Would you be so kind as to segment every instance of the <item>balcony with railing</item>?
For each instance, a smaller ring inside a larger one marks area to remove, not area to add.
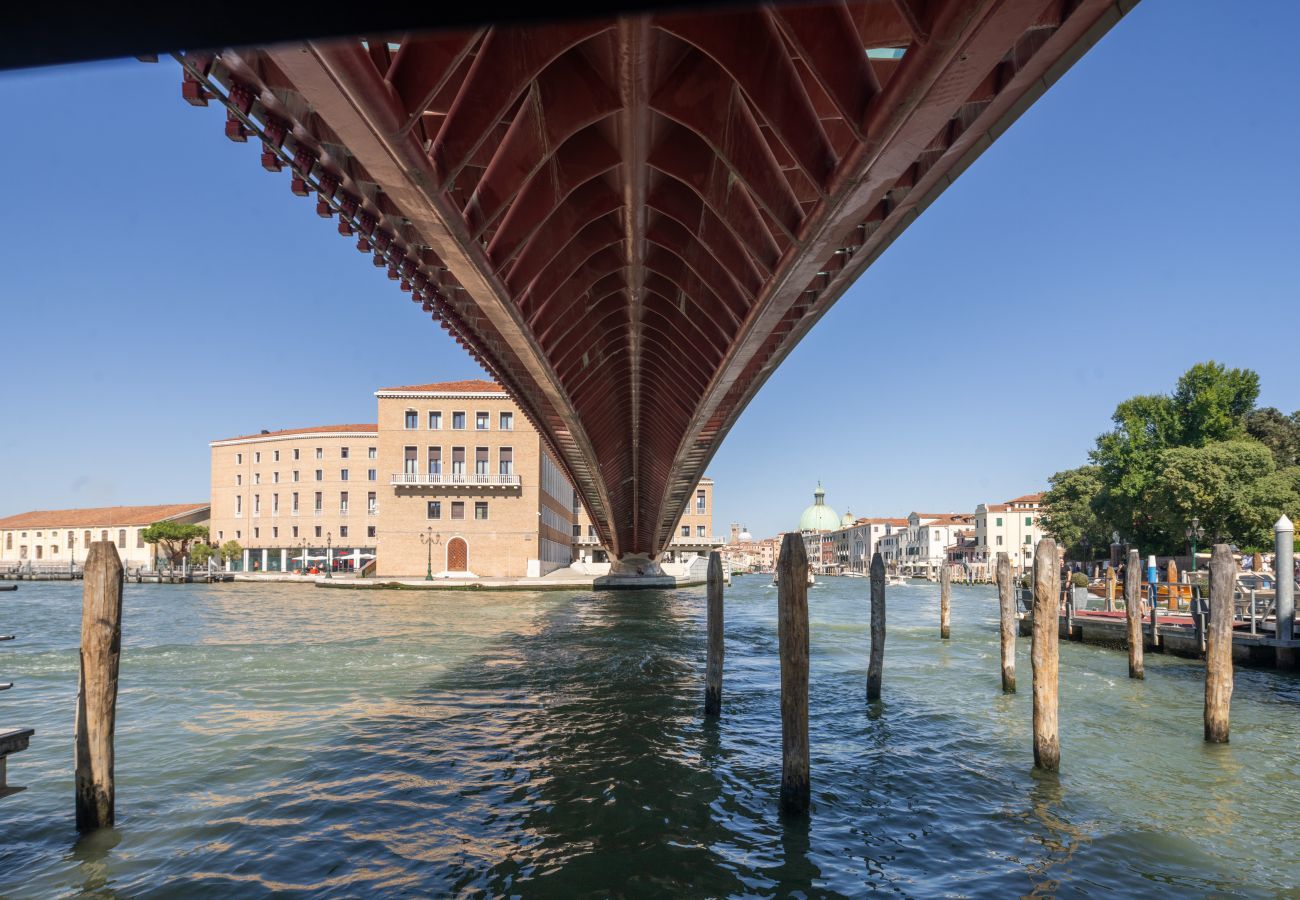
[[[468,473],[446,473],[406,472],[391,475],[390,485],[398,487],[453,486],[460,487],[512,488],[521,487],[521,478],[518,474]]]

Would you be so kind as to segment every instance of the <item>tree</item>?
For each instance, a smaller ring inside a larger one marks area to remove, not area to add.
[[[197,544],[191,549],[190,554],[191,564],[198,566],[206,566],[208,563],[217,552],[215,548],[210,544],[201,542]]]
[[[1253,410],[1246,418],[1245,425],[1248,434],[1269,448],[1279,469],[1300,465],[1300,410],[1288,417],[1275,408],[1270,407]]]
[[[157,546],[172,564],[178,564],[187,554],[190,546],[193,542],[207,539],[209,532],[207,526],[180,523],[173,521],[160,521],[152,524],[140,533],[141,539],[146,543]]]
[[[219,550],[220,555],[223,561],[230,562],[242,558],[243,548],[236,540],[229,540],[222,544]]]
[[[1050,488],[1044,495],[1043,504],[1042,527],[1056,539],[1071,559],[1089,559],[1097,549],[1109,546],[1111,529],[1097,514],[1094,505],[1103,488],[1102,469],[1094,465],[1087,465],[1057,473],[1049,478]]]
[[[1250,369],[1229,369],[1217,362],[1197,363],[1180,378],[1172,398],[1181,431],[1179,445],[1199,447],[1211,442],[1232,440],[1245,435],[1245,419],[1253,409],[1259,394],[1259,375]]]

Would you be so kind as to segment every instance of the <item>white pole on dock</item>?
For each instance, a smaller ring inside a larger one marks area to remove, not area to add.
[[[1275,554],[1274,565],[1275,581],[1276,637],[1280,640],[1294,640],[1295,596],[1294,557],[1294,526],[1286,515],[1282,515],[1275,525]],[[1275,650],[1276,667],[1286,669],[1296,667],[1295,648],[1278,646]]]

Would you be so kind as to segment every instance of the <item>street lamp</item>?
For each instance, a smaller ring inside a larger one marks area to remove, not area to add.
[[[435,534],[431,526],[426,528],[426,532],[419,535],[420,542],[427,546],[427,567],[425,581],[433,581],[431,563],[432,547],[436,544],[440,544],[440,533]]]
[[[327,532],[327,564],[326,579],[332,579],[332,532]]]
[[[1197,560],[1196,556],[1197,544],[1204,536],[1204,530],[1200,525],[1199,518],[1194,516],[1190,525],[1186,530],[1186,536],[1191,545],[1192,563],[1192,571],[1195,572],[1197,568]]]

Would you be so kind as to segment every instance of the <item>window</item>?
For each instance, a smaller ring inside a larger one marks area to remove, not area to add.
[[[260,464],[260,455],[261,457],[260,451],[254,453],[254,464]]]
[[[101,531],[101,536],[100,541],[109,541],[109,534],[106,529]]]
[[[291,531],[292,533],[292,537],[296,539],[299,537],[299,529],[296,525],[292,527]]]
[[[572,527],[572,536],[576,538],[581,538],[581,526],[575,523]]]
[[[86,549],[89,549],[89,546],[92,542],[92,535],[91,531],[87,530],[84,533],[83,538]]]
[[[476,412],[476,424],[475,426],[476,430],[489,430],[489,413],[485,412]]]
[[[404,459],[403,472],[406,474],[415,474],[417,470],[417,448],[413,446],[408,446],[404,448]]]
[[[323,507],[323,492],[318,491],[314,493],[314,510],[316,514],[321,514]]]
[[[344,538],[348,537],[348,526],[344,525],[341,525],[339,530],[340,532],[340,537]]]
[[[43,548],[40,544],[35,545],[36,557],[38,560],[43,558]]]
[[[126,549],[126,535],[127,533],[125,529],[119,529],[118,533],[117,546],[121,549]]]
[[[260,494],[254,494],[254,507],[253,511],[255,516],[260,515]]]
[[[475,475],[487,475],[489,463],[489,449],[486,447],[477,447],[475,458]]]
[[[406,410],[404,420],[405,428],[412,431],[418,427],[418,416],[416,410]]]
[[[272,538],[278,538],[278,526],[273,526],[272,531]]]
[[[340,447],[340,459],[349,459],[349,447]]]
[[[466,426],[466,412],[452,412],[452,426],[453,430],[464,430]]]
[[[996,546],[1003,546],[1003,536],[999,534],[996,538]]]
[[[440,475],[442,472],[442,462],[441,447],[434,447],[432,446],[428,448],[428,473],[431,475]]]
[[[451,519],[465,519],[465,503],[462,501],[453,501],[451,504]]]
[[[475,520],[488,520],[488,503],[485,501],[476,501],[474,505],[474,516]]]
[[[377,481],[377,470],[373,468],[367,470],[367,480],[372,482]]]
[[[452,447],[452,467],[451,474],[454,476],[463,476],[465,472],[465,447]]]
[[[345,491],[340,493],[340,513],[346,515],[348,511],[348,492]]]
[[[1027,535],[1024,538],[1024,544],[1027,545],[1031,545],[1031,536]]]
[[[295,483],[299,481],[299,470],[295,469],[296,470],[292,470],[291,480]]]
[[[242,495],[236,495],[235,500],[235,516],[238,517],[242,516]],[[105,540],[106,538],[106,531],[105,533]]]
[[[428,428],[431,430],[441,430],[441,411],[430,411],[428,414]]]
[[[376,514],[377,510],[377,496],[376,492],[372,491],[367,493],[367,510],[370,515]]]
[[[427,506],[427,519],[441,519],[441,501],[428,501]]]
[[[685,538],[690,538],[690,526],[681,526],[681,536]]]
[[[323,469],[315,469],[315,480],[319,482],[319,481],[323,481]]]
[[[367,526],[367,538],[376,538],[376,526]]]
[[[705,531],[705,526],[701,525],[696,525],[696,536],[702,538],[706,536]]]
[[[276,462],[280,461],[280,451],[276,449],[273,453],[273,461]]]
[[[701,489],[696,491],[696,508],[697,512],[706,512],[706,494],[705,490]]]
[[[242,453],[236,453],[236,465],[242,465]]]
[[[260,473],[255,472],[253,475],[253,484],[260,484]]]
[[[510,412],[501,412],[499,418],[499,429],[505,431],[513,430],[513,414]]]
[[[1033,523],[1032,517],[1027,516],[1025,519],[1025,527],[1031,527]]]
[[[278,471],[272,472],[272,483],[279,483]]]
[[[368,458],[373,460],[377,458],[377,448],[373,447],[368,447]]]
[[[315,526],[314,531],[314,537],[319,539],[322,535],[322,526]]]
[[[272,498],[272,515],[279,515],[278,493],[273,493]]]
[[[242,531],[240,530],[236,530],[235,537],[236,541],[242,538]]]
[[[1003,521],[1001,517],[997,517],[995,521],[997,527],[1001,527],[1003,525]]]
[[[315,459],[319,460],[323,459],[323,448],[317,447],[315,450]]]
[[[349,469],[340,469],[340,481],[349,481]]]
[[[238,486],[242,485],[242,474],[236,473],[236,485]]]
[[[300,459],[300,449],[295,448],[292,452],[292,458],[296,461]]]
[[[297,515],[299,511],[299,492],[293,492],[291,496],[291,515]]]

